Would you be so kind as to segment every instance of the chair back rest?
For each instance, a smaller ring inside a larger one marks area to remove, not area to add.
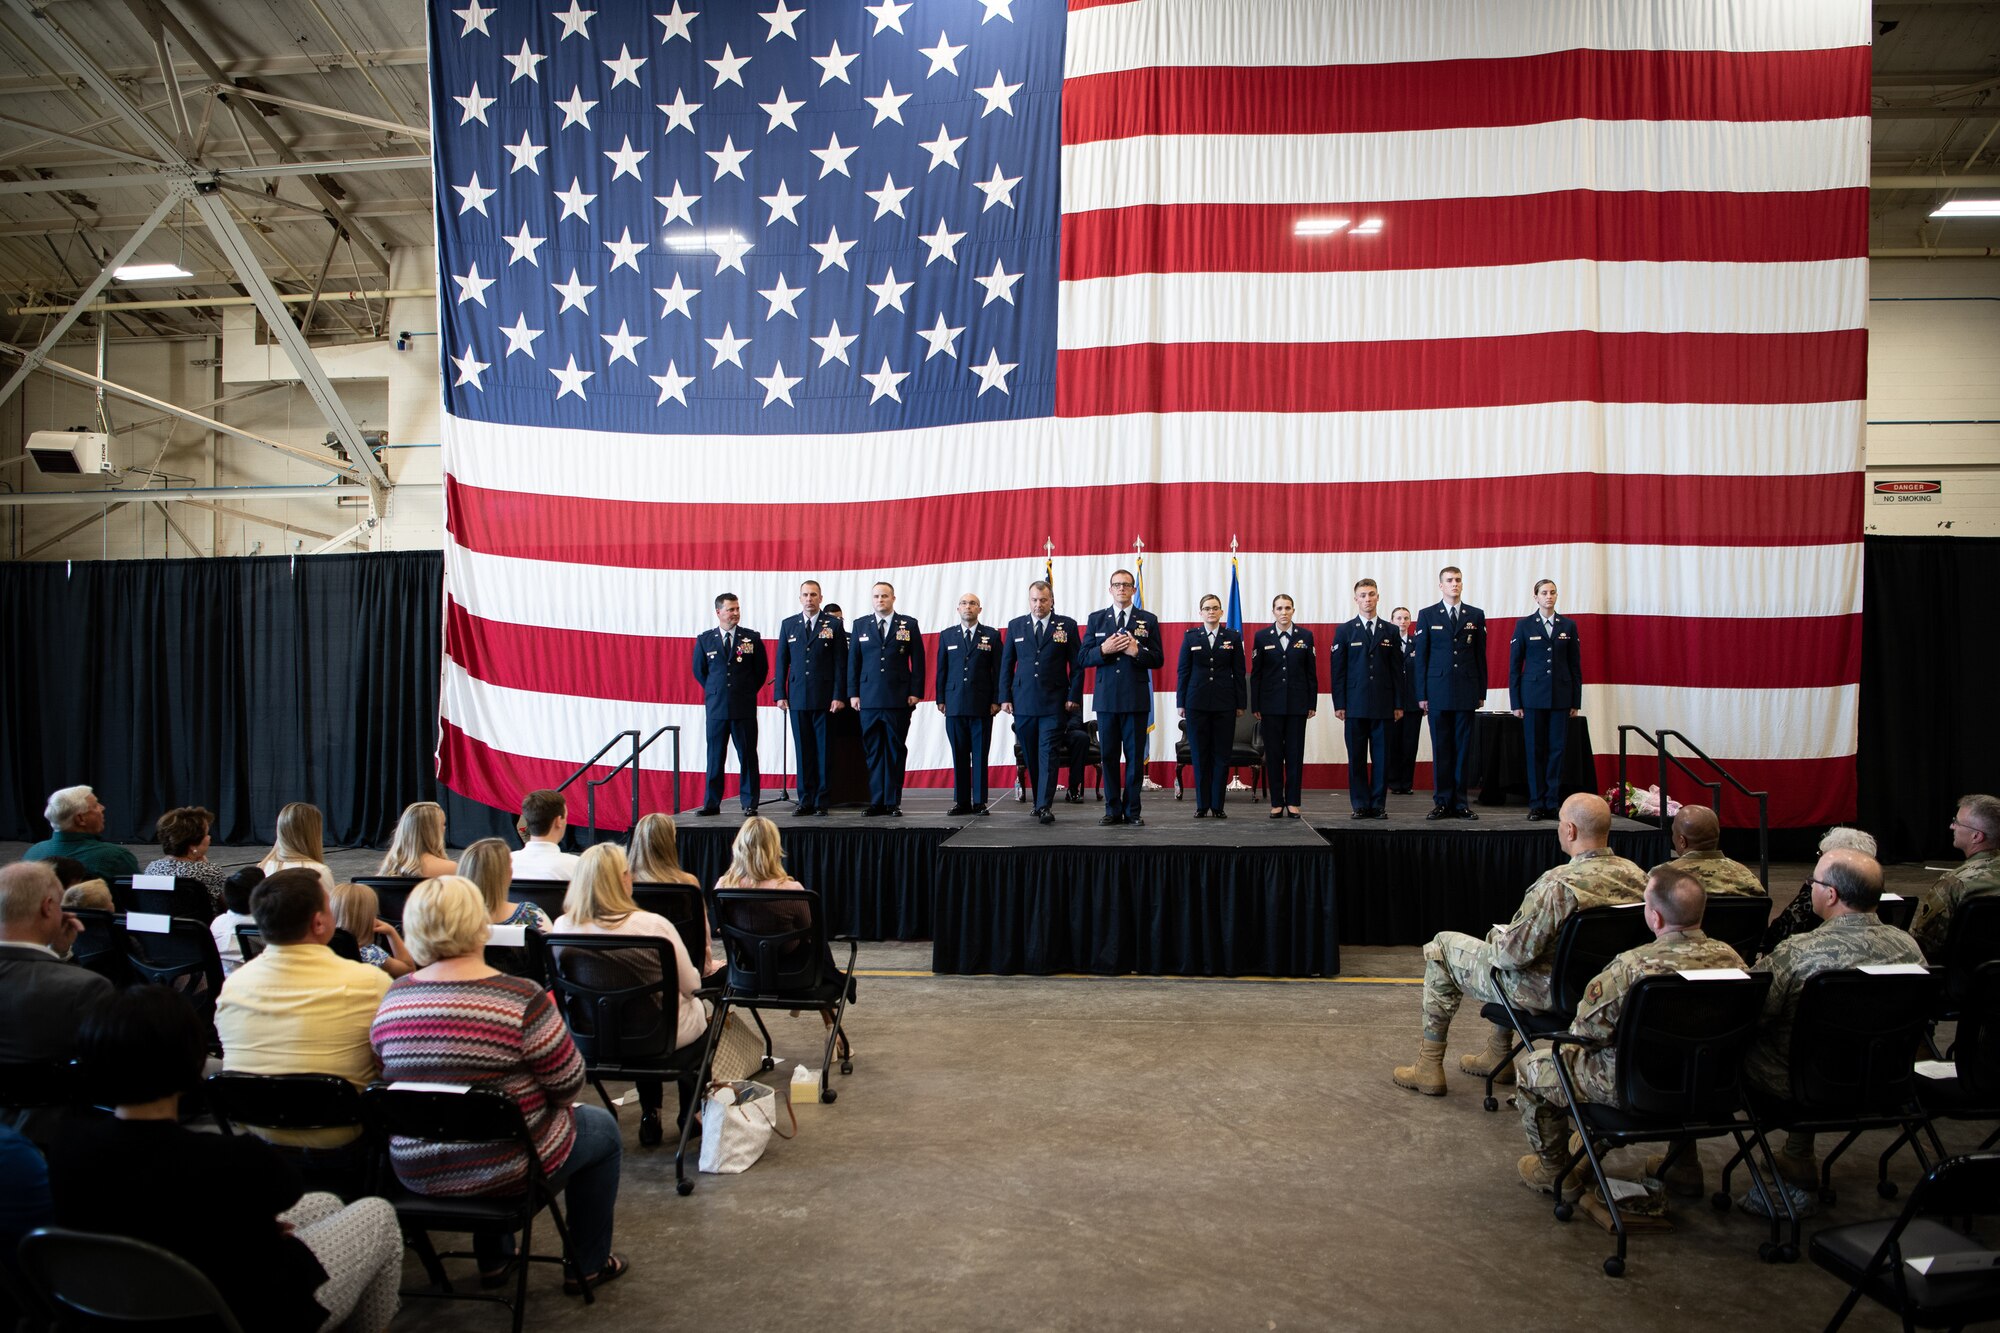
[[[1962,1008],[1970,994],[1973,974],[1982,964],[2000,958],[2000,893],[1966,899],[1956,909],[1947,935],[1944,986],[1948,1001],[1953,1008]]]
[[[1551,975],[1553,1001],[1559,1014],[1574,1014],[1590,981],[1617,956],[1654,938],[1646,925],[1641,903],[1585,908],[1565,918],[1558,934]]]
[[[1261,732],[1261,721],[1246,711],[1235,719],[1232,743],[1232,751],[1249,750],[1261,751],[1263,747]]]
[[[216,914],[215,900],[204,882],[188,877],[174,876],[169,888],[141,887],[134,880],[161,878],[149,876],[119,876],[110,881],[114,901],[121,911],[136,911],[211,921]]]
[[[233,928],[242,961],[247,962],[264,952],[265,942],[260,929],[256,925],[249,923],[239,923]]]
[[[1911,1104],[1915,1096],[1914,1055],[1925,1034],[1939,985],[1933,973],[1871,974],[1855,969],[1838,969],[1809,978],[1802,988],[1793,1028],[1789,1064],[1794,1100],[1815,1116],[1893,1112]]]
[[[816,989],[821,983],[824,960],[827,954],[824,918],[818,893],[811,890],[717,888],[714,893],[717,915],[716,928],[725,943],[729,992],[739,995],[773,996]]]
[[[707,918],[704,895],[697,885],[685,884],[634,883],[633,897],[640,909],[663,917],[674,926],[690,956],[698,964],[707,942]]]
[[[71,1060],[43,1060],[0,1064],[0,1108],[12,1110],[80,1105],[88,1101],[77,1065]]]
[[[1747,963],[1755,958],[1770,918],[1772,900],[1762,895],[1709,895],[1707,899],[1700,927],[1707,936],[1727,944]]]
[[[546,939],[549,982],[556,1004],[587,1067],[608,1066],[656,1060],[674,1051],[680,1001],[677,961],[669,941],[656,936],[625,936],[594,934],[557,934]]]
[[[236,1072],[222,1072],[210,1075],[205,1081],[210,1108],[224,1127],[243,1126],[299,1130],[357,1127],[365,1121],[359,1092],[350,1081],[336,1075],[317,1073],[267,1075]]]
[[[96,909],[68,908],[84,927],[72,944],[72,957],[76,963],[105,977],[119,988],[131,984],[135,978],[126,956],[122,922],[117,914]]]
[[[377,917],[400,928],[405,903],[410,893],[422,880],[416,877],[404,876],[362,876],[355,878],[353,882],[374,890],[378,900]]]
[[[1960,1089],[1975,1105],[1989,1107],[2000,1105],[2000,960],[1987,962],[1975,970],[1967,1000],[1961,1008],[1953,1044],[1953,1052]]]
[[[221,964],[211,929],[206,922],[182,917],[166,918],[167,930],[152,929],[161,919],[144,913],[130,913],[125,918],[123,932],[128,962],[143,980],[192,993],[206,986],[211,993],[218,991],[222,983]]]
[[[544,932],[531,927],[494,927],[483,952],[487,964],[504,973],[533,981],[544,989],[549,985]],[[521,941],[518,945],[508,942],[503,932],[509,937],[517,930]]]
[[[552,922],[564,913],[564,900],[571,884],[566,880],[528,879],[514,879],[509,889],[510,900],[533,902]]]
[[[46,1227],[33,1230],[21,1240],[18,1255],[22,1271],[53,1308],[70,1311],[90,1319],[132,1324],[203,1320],[230,1333],[240,1333],[240,1327],[228,1306],[203,1273],[168,1250],[131,1238]]]
[[[1884,894],[1877,904],[1876,915],[1883,923],[1907,932],[1913,923],[1918,899],[1909,896]]]
[[[2000,1214],[2000,1152],[1980,1152],[1947,1158],[1936,1165],[1915,1188],[1906,1207],[1906,1216],[1933,1215],[1957,1218]]]
[[[530,1167],[538,1172],[538,1159],[518,1103],[497,1089],[477,1087],[441,1089],[433,1085],[418,1086],[377,1083],[361,1093],[364,1115],[368,1125],[385,1135],[437,1143],[466,1144],[511,1143],[525,1151]]]
[[[1755,973],[1740,979],[1689,979],[1676,973],[1642,978],[1629,993],[1617,1032],[1617,1080],[1623,1106],[1637,1113],[1688,1119],[1716,1119],[1730,1114],[1742,1105],[1741,1055],[1755,1040],[1770,976]]]

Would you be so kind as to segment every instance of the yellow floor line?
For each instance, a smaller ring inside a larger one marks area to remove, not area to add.
[[[1107,981],[1157,981],[1228,982],[1274,984],[1300,984],[1422,985],[1423,978],[1415,977],[1275,977],[1251,975],[1230,977],[1172,976],[1146,974],[1128,974],[1117,976],[1090,974],[1062,973],[1044,975],[1040,979]],[[937,974],[928,970],[906,969],[856,969],[855,976],[875,978],[931,978],[943,975],[968,975],[978,979],[995,979],[1002,974]]]

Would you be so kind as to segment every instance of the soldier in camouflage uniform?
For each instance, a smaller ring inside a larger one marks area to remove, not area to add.
[[[1687,805],[1674,816],[1671,838],[1676,857],[1665,864],[1694,875],[1708,895],[1726,895],[1768,897],[1767,889],[1750,868],[1726,856],[1719,850],[1720,824],[1714,811],[1704,806]]]
[[[1603,798],[1580,792],[1566,799],[1558,819],[1558,840],[1572,860],[1543,874],[1530,888],[1509,925],[1493,927],[1483,941],[1458,932],[1442,932],[1424,947],[1423,1032],[1415,1065],[1395,1068],[1392,1077],[1399,1086],[1437,1097],[1446,1092],[1442,1062],[1449,1025],[1467,995],[1480,1002],[1498,1002],[1503,991],[1515,1006],[1547,1012],[1552,1002],[1550,970],[1561,925],[1574,911],[1639,901],[1646,877],[1639,867],[1608,849],[1611,815]],[[1513,1073],[1504,1066],[1512,1043],[1509,1030],[1495,1026],[1483,1055],[1462,1057],[1460,1069],[1482,1077],[1496,1069],[1496,1082],[1513,1082]],[[1493,981],[1493,968],[1501,968],[1499,985]]]
[[[1948,963],[1946,946],[1953,917],[1959,905],[1968,899],[2000,893],[2000,813],[2000,799],[1987,795],[1969,795],[1960,801],[1952,825],[1954,847],[1966,858],[1962,865],[1944,875],[1922,898],[1910,930],[1928,958],[1937,963]]]
[[[1696,876],[1668,864],[1653,869],[1644,889],[1645,919],[1655,937],[1652,942],[1622,953],[1589,983],[1570,1030],[1595,1042],[1591,1046],[1532,1051],[1519,1060],[1517,1099],[1530,1152],[1519,1160],[1519,1168],[1524,1184],[1552,1194],[1566,1153],[1569,1102],[1554,1064],[1559,1057],[1565,1064],[1579,1098],[1591,1104],[1617,1106],[1615,1032],[1631,988],[1643,978],[1691,970],[1742,967],[1744,962],[1728,944],[1708,938],[1700,928],[1707,895]]]
[[[1821,973],[1870,965],[1925,963],[1925,955],[1910,934],[1881,922],[1874,912],[1882,892],[1883,876],[1879,862],[1856,851],[1839,848],[1822,855],[1807,886],[1815,912],[1823,921],[1817,929],[1785,939],[1771,954],[1757,962],[1753,970],[1771,973],[1773,981],[1766,998],[1757,1039],[1743,1057],[1745,1078],[1770,1095],[1789,1098],[1791,1086],[1788,1064],[1793,1026],[1804,982]],[[1783,1175],[1794,1184],[1813,1188],[1818,1182],[1811,1135],[1793,1131],[1776,1159]]]
[[[1760,954],[1769,955],[1786,939],[1819,927],[1820,917],[1813,911],[1811,882],[1809,878],[1800,887],[1792,901],[1771,921],[1760,944]],[[1876,840],[1864,831],[1848,826],[1833,826],[1823,835],[1816,849],[1820,855],[1838,848],[1851,848],[1871,858],[1879,856]]]

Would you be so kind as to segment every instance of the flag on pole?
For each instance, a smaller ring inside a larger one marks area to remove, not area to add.
[[[1238,572],[1238,557],[1231,555],[1231,577],[1227,608],[1226,625],[1232,630],[1241,634],[1243,623]]]
[[[1134,542],[1137,549],[1135,581],[1135,607],[1139,610],[1145,610],[1144,587],[1144,565],[1143,542]],[[1154,694],[1149,691],[1147,698],[1147,714],[1146,729],[1149,737],[1153,729],[1155,712]]]

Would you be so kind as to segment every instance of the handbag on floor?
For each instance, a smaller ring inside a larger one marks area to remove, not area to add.
[[[701,1111],[702,1135],[699,1170],[706,1173],[729,1174],[744,1172],[762,1156],[776,1127],[778,1099],[774,1088],[748,1081],[711,1082]],[[778,1135],[789,1140],[797,1134],[796,1118],[792,1116],[792,1133]]]
[[[710,1076],[712,1081],[726,1083],[748,1079],[762,1070],[764,1051],[763,1039],[748,1024],[740,1020],[734,1011],[726,1016],[711,1063]]]

